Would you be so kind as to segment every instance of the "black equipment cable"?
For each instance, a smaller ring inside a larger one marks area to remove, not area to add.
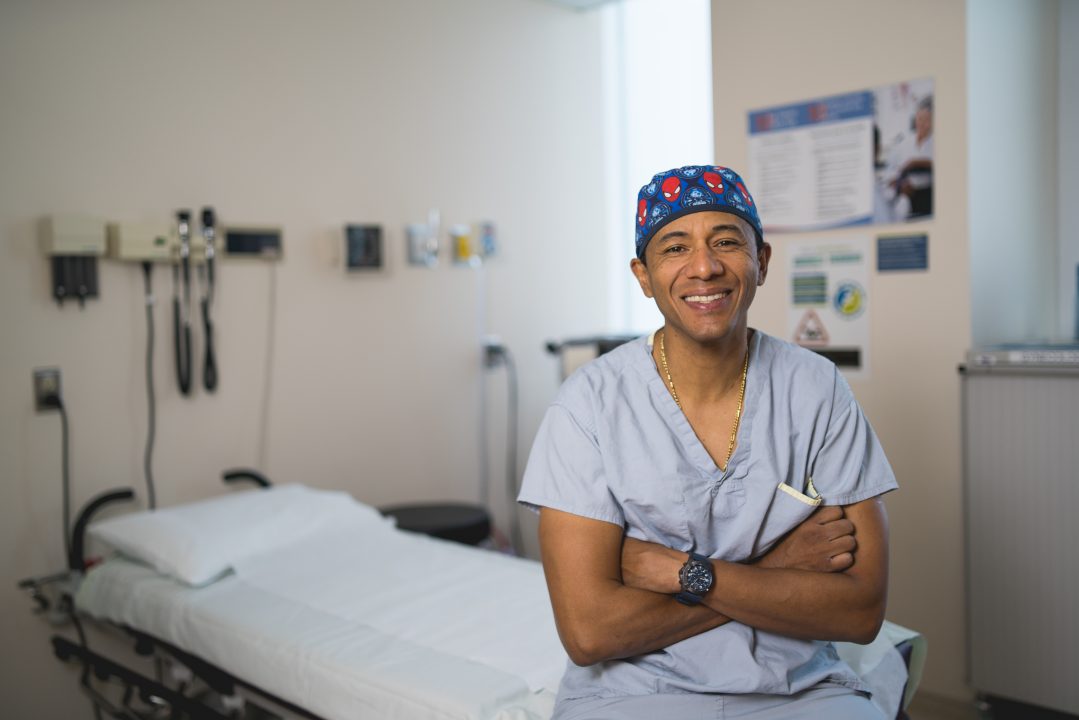
[[[214,297],[215,283],[215,243],[215,218],[213,208],[204,207],[201,214],[202,232],[205,242],[205,270],[199,265],[199,275],[203,289],[203,296],[200,303],[204,332],[204,342],[205,348],[203,372],[203,383],[206,390],[212,393],[217,389],[218,375],[213,338],[213,326],[210,311]]]
[[[146,311],[147,329],[146,362],[146,384],[148,407],[148,423],[146,444],[144,452],[144,473],[147,489],[148,508],[152,510],[156,508],[156,496],[152,470],[152,460],[156,431],[156,407],[153,380],[154,320],[153,314],[154,298],[152,291],[152,263],[145,260],[142,264],[144,279],[144,292]]]
[[[518,515],[517,494],[517,478],[518,412],[518,380],[515,362],[508,348],[502,348],[502,355],[506,366],[507,380],[507,406],[506,465],[507,498],[510,512],[511,536],[513,546],[519,554],[524,552],[522,532]]]
[[[63,545],[68,567],[73,567],[73,562],[70,517],[70,481],[69,458],[69,425],[67,411],[61,398],[57,395],[52,399],[61,415],[62,431],[62,469],[63,523]]]
[[[204,341],[205,349],[203,373],[204,388],[210,392],[214,392],[217,386],[218,378],[213,339],[213,325],[210,315],[209,299],[202,298],[201,305],[204,333]]]
[[[188,396],[191,391],[191,376],[192,364],[190,319],[188,313],[190,306],[190,251],[189,230],[190,212],[180,210],[177,214],[180,239],[180,248],[179,259],[173,263],[173,316],[175,353],[177,377],[181,393]],[[180,275],[181,265],[183,270],[183,304],[181,307],[180,292]]]
[[[277,263],[271,263],[269,268],[268,293],[266,321],[266,334],[263,369],[263,381],[258,433],[257,456],[257,467],[265,472],[267,465],[267,457],[269,420],[272,407],[272,382],[275,363],[277,296]]]

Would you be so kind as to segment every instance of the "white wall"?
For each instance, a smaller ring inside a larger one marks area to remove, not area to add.
[[[1057,129],[1058,141],[1057,166],[1059,177],[1057,189],[1059,253],[1059,319],[1058,338],[1079,340],[1079,318],[1076,311],[1079,298],[1079,206],[1074,200],[1079,194],[1079,137],[1074,130],[1079,124],[1079,43],[1074,42],[1079,36],[1079,1],[1059,2],[1058,67],[1058,116]]]
[[[1058,113],[1058,0],[979,0],[967,3],[967,51],[970,123],[969,134],[969,176],[973,343],[978,346],[1004,342],[1049,340],[1058,334],[1058,258]]]
[[[878,434],[899,480],[900,490],[886,497],[891,524],[891,579],[888,618],[923,632],[930,644],[923,690],[960,698],[969,695],[964,682],[964,621],[958,364],[970,342],[967,192],[965,21],[964,0],[920,0],[899,4],[885,0],[762,0],[750,3],[713,0],[713,33],[717,162],[747,169],[747,111],[924,77],[934,77],[935,192],[934,219],[914,225],[842,230],[808,235],[772,235],[772,269],[750,315],[753,326],[785,337],[788,288],[786,242],[796,237],[835,238],[915,228],[929,235],[929,272],[899,273],[871,277],[871,377],[850,383]]]
[[[7,717],[88,717],[73,675],[48,655],[48,628],[14,587],[16,579],[61,567],[59,418],[32,410],[31,369],[59,365],[71,417],[73,489],[76,506],[107,487],[141,484],[145,417],[141,278],[136,268],[102,262],[100,300],[58,308],[50,301],[47,262],[36,250],[35,221],[48,212],[86,212],[117,220],[169,220],[176,208],[213,204],[224,222],[281,224],[286,259],[274,268],[257,262],[222,261],[216,311],[221,387],[216,395],[179,396],[172,373],[168,273],[156,273],[158,440],[155,466],[160,504],[220,493],[219,472],[228,467],[259,464],[274,479],[344,489],[373,504],[423,499],[477,498],[479,353],[477,275],[460,267],[412,268],[404,262],[403,227],[437,206],[446,222],[496,221],[503,252],[487,266],[487,331],[499,334],[516,356],[522,382],[521,459],[557,384],[557,364],[542,349],[547,338],[596,332],[605,326],[604,197],[598,17],[531,0],[399,0],[395,2],[252,0],[146,3],[135,0],[7,2],[0,5],[0,580],[0,692]],[[379,222],[386,230],[391,267],[375,276],[346,277],[339,258],[341,226],[348,221]],[[277,288],[271,381],[265,378],[271,284]],[[493,500],[504,528],[501,464],[492,466]],[[266,386],[270,387],[266,450],[260,459],[259,430]],[[501,411],[501,375],[490,375],[492,413]],[[497,432],[491,437],[493,463],[503,457]]]

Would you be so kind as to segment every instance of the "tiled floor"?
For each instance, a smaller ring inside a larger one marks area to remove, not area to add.
[[[988,703],[963,702],[925,693],[918,693],[907,710],[911,720],[1079,720],[1079,715],[1065,713],[1047,708],[1037,707],[1001,698],[990,698]]]
[[[926,693],[920,692],[914,698],[908,710],[911,720],[978,720],[978,714],[975,709],[973,702],[966,703]]]

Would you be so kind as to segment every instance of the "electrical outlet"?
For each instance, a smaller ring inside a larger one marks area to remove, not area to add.
[[[34,370],[33,377],[35,404],[36,411],[41,412],[56,409],[57,405],[53,402],[53,398],[59,399],[61,395],[61,373],[59,368],[39,368]]]
[[[497,336],[489,335],[483,337],[482,341],[484,352],[484,364],[486,368],[494,368],[505,359],[506,348]]]

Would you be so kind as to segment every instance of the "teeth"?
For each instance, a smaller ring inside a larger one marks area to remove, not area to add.
[[[727,292],[722,292],[720,293],[706,296],[698,295],[688,296],[684,299],[689,302],[705,303],[715,301],[728,294]]]

